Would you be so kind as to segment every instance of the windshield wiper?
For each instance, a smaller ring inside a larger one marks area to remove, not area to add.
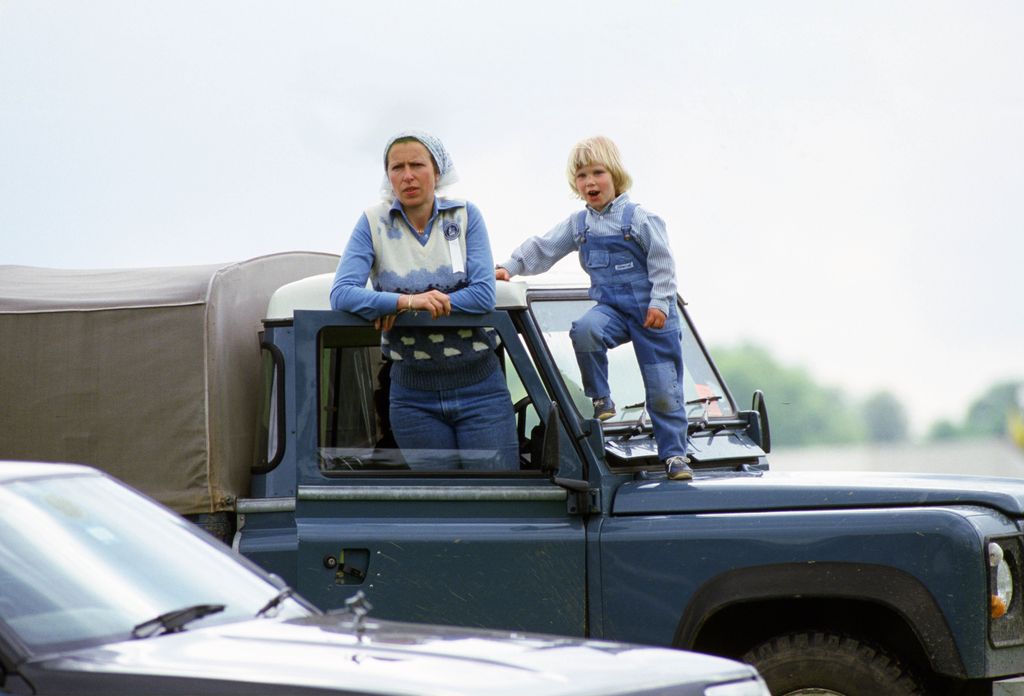
[[[686,401],[687,405],[698,404],[703,404],[703,411],[699,420],[696,424],[690,423],[690,430],[701,431],[707,430],[712,427],[709,420],[709,411],[711,404],[723,398],[719,395],[713,395],[711,396],[701,397]],[[716,432],[725,426],[715,426]]]
[[[638,418],[628,432],[619,438],[619,442],[624,442],[635,436],[642,434],[644,431],[644,419],[647,415],[646,401],[642,401],[635,404],[625,406],[623,410],[626,411],[638,408],[642,409]]]
[[[187,624],[209,615],[221,612],[226,608],[224,604],[199,604],[192,606],[168,612],[136,625],[132,631],[133,638],[146,638],[165,633],[174,633],[182,631]]]
[[[260,609],[256,612],[255,616],[258,618],[265,616],[280,605],[284,600],[290,597],[294,594],[294,590],[290,587],[286,587],[281,590]]]

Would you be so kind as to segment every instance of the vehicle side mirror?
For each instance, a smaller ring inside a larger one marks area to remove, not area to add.
[[[758,414],[759,426],[759,431],[758,444],[765,453],[771,452],[771,440],[770,427],[764,395],[761,390],[755,390],[753,394],[752,403],[752,409]]]

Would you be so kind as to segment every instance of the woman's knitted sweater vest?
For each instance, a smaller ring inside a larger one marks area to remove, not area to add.
[[[378,291],[413,294],[435,289],[445,293],[451,293],[468,285],[465,235],[468,228],[466,205],[439,210],[425,242],[388,203],[382,203],[365,210],[374,249],[373,286]],[[382,334],[382,352],[392,362],[391,379],[408,388],[436,391],[462,387],[479,382],[499,367],[494,351],[496,341],[493,329],[464,328],[456,329],[396,327]],[[457,261],[453,270],[453,253]]]

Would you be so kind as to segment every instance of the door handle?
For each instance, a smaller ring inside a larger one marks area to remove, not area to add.
[[[362,584],[368,572],[369,558],[369,550],[361,548],[343,548],[336,557],[329,554],[324,557],[323,564],[327,569],[335,571],[335,584],[342,584],[353,585]]]

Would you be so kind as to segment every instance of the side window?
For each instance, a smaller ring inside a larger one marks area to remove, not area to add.
[[[265,473],[277,466],[284,454],[285,411],[281,390],[281,384],[283,380],[284,362],[279,350],[273,344],[261,343],[261,378],[262,392],[260,396],[258,420],[254,453],[253,473]]]
[[[382,353],[379,332],[368,327],[326,327],[319,336],[318,443],[321,470],[325,475],[339,476],[370,472],[375,474],[469,476],[492,475],[510,476],[535,475],[532,439],[537,437],[536,426],[539,419],[518,371],[500,343],[495,352],[509,390],[510,399],[509,418],[515,420],[519,449],[518,471],[495,471],[494,461],[500,456],[496,449],[480,449],[457,451],[438,449],[402,450],[397,444],[390,421],[391,362]]]

